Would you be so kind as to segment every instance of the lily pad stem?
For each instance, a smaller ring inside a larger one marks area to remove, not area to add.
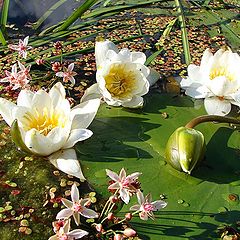
[[[193,128],[199,124],[201,123],[208,122],[212,122],[225,123],[240,124],[240,120],[239,120],[235,118],[223,116],[211,115],[204,115],[193,119],[184,126],[188,128]]]

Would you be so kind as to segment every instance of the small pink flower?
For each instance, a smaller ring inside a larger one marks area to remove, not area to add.
[[[6,71],[5,70],[6,77],[0,80],[0,82],[9,82],[13,90],[15,90],[19,88],[26,88],[28,85],[28,83],[31,78],[29,74],[30,68],[31,67],[30,65],[26,68],[19,62],[18,61],[19,66],[21,70],[21,71],[18,72],[17,69],[17,64],[14,64],[12,67],[12,72]]]
[[[45,61],[44,59],[36,59],[36,61],[35,61],[37,65],[42,65],[46,62]]]
[[[138,181],[138,177],[142,174],[138,172],[136,172],[127,176],[126,175],[126,171],[122,168],[118,176],[117,173],[116,173],[110,170],[106,169],[106,173],[114,182],[107,188],[110,190],[119,190],[120,198],[121,196],[122,201],[128,204],[130,200],[130,196],[131,196],[136,193],[140,187],[140,185]]]
[[[56,62],[52,63],[52,70],[56,72],[59,72],[62,68],[62,66],[60,62]]]
[[[70,219],[66,220],[68,221],[65,221],[64,225],[59,228],[56,232],[56,234],[50,237],[49,240],[72,240],[79,239],[89,234],[85,231],[80,229],[76,229],[72,231],[70,231]]]
[[[31,47],[26,45],[28,45],[29,36],[28,36],[23,39],[25,40],[21,40],[20,38],[18,45],[9,44],[8,47],[13,50],[18,51],[19,55],[20,56],[24,58],[25,60],[27,56],[27,50],[31,49]]]
[[[153,211],[157,211],[161,209],[162,208],[166,207],[167,203],[161,200],[159,200],[152,202],[152,197],[150,193],[144,198],[143,193],[140,191],[138,191],[137,195],[138,203],[140,204],[135,205],[130,208],[130,210],[134,211],[138,211],[140,212],[139,215],[142,220],[148,220],[148,217],[154,220],[154,218]]]
[[[62,203],[68,208],[66,208],[62,210],[57,214],[56,219],[63,219],[68,218],[73,215],[75,222],[78,226],[80,222],[80,215],[81,215],[87,218],[96,218],[98,217],[98,213],[91,209],[88,209],[85,204],[88,203],[89,199],[79,199],[79,192],[77,188],[76,184],[73,184],[71,190],[71,197],[72,201],[70,201],[64,198],[62,198]]]
[[[70,81],[73,85],[75,84],[75,80],[74,76],[78,75],[77,74],[77,73],[73,71],[74,65],[74,63],[72,63],[67,67],[69,68],[64,67],[63,70],[63,72],[58,72],[57,71],[56,76],[61,77],[63,77],[63,82],[67,82]]]

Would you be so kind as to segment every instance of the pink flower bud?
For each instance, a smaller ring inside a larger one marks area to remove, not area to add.
[[[130,228],[126,228],[123,232],[123,234],[127,237],[134,237],[136,235],[136,231]]]
[[[128,221],[132,219],[132,214],[130,213],[126,213],[125,216],[126,220]]]
[[[113,213],[109,213],[107,217],[109,221],[110,220],[113,220],[114,218],[114,217]]]
[[[108,199],[113,203],[114,203],[118,202],[118,198],[116,196],[112,196]]]
[[[41,65],[44,64],[45,61],[42,59],[37,59],[36,62],[37,65]]]
[[[98,232],[101,232],[102,230],[102,224],[96,224],[95,227]]]
[[[115,234],[114,236],[114,240],[122,240],[123,239],[123,235],[121,234]]]

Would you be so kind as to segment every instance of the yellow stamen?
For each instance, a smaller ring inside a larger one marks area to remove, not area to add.
[[[118,64],[116,63],[111,65],[109,73],[105,76],[106,87],[112,96],[120,99],[125,98],[131,95],[132,91],[136,88],[136,75],[133,70],[129,70],[126,64]]]
[[[33,112],[27,112],[23,117],[22,122],[24,126],[24,129],[27,131],[31,129],[35,129],[39,131],[42,134],[46,136],[53,128],[58,127],[58,126],[63,128],[65,124],[66,120],[66,118],[61,113],[51,112],[46,108],[44,108],[42,112],[43,113],[38,112],[35,108]]]
[[[217,77],[224,76],[230,81],[234,81],[235,79],[235,77],[233,73],[231,73],[227,67],[220,66],[220,67],[215,68],[211,69],[209,77],[210,77],[210,81],[211,80]]]

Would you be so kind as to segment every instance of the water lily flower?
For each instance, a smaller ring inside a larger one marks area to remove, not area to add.
[[[130,208],[130,210],[134,211],[138,211],[140,212],[139,215],[142,220],[148,220],[148,217],[154,220],[154,218],[153,211],[157,211],[165,207],[166,207],[167,203],[161,200],[159,200],[152,202],[152,197],[150,193],[144,197],[143,193],[140,191],[138,191],[137,195],[138,203],[140,204],[135,205]]]
[[[62,84],[59,82],[50,89],[49,93],[43,90],[40,90],[35,93],[29,90],[21,90],[18,96],[17,105],[3,98],[0,98],[0,113],[8,125],[11,126],[11,130],[13,141],[24,151],[29,153],[48,157],[51,163],[65,173],[84,179],[75,151],[72,147],[74,146],[76,142],[85,140],[92,136],[92,131],[86,129],[90,124],[94,118],[100,104],[100,99],[94,99],[80,104],[71,109],[70,104],[66,98],[65,90]]]
[[[63,77],[63,82],[67,82],[70,81],[73,85],[75,84],[75,80],[74,76],[78,75],[77,74],[77,73],[73,71],[74,65],[74,63],[72,63],[67,67],[69,68],[63,67],[63,72],[58,72],[57,71],[56,76],[61,77]]]
[[[122,168],[119,174],[119,175],[116,173],[110,170],[106,169],[106,173],[114,182],[107,188],[110,190],[119,190],[120,197],[124,203],[128,204],[130,200],[130,196],[131,196],[139,191],[140,185],[138,181],[138,177],[142,174],[140,172],[136,172],[131,174],[127,176],[124,168]]]
[[[212,54],[210,50],[206,49],[203,55],[200,66],[197,66],[191,63],[188,67],[188,77],[180,82],[182,88],[186,90],[186,94],[192,97],[197,99],[204,98],[204,105],[206,110],[208,114],[221,115],[221,116],[226,115],[231,111],[231,104],[235,105],[240,106],[240,56],[236,53],[234,53],[229,49],[225,51],[222,49],[218,50],[215,54]]]
[[[89,199],[85,199],[79,198],[79,192],[77,187],[76,184],[73,184],[71,188],[71,197],[72,201],[67,200],[69,199],[62,198],[62,202],[66,207],[66,208],[62,210],[57,214],[56,219],[63,219],[68,218],[72,215],[74,219],[76,224],[79,225],[80,221],[80,215],[81,215],[87,218],[96,218],[98,217],[98,213],[91,209],[87,208],[85,204],[88,203]]]
[[[20,56],[24,58],[25,60],[27,56],[27,50],[31,49],[31,47],[26,45],[28,45],[29,36],[28,36],[23,39],[25,40],[21,40],[20,38],[18,45],[10,44],[8,46],[10,49],[18,51],[19,55]]]
[[[70,219],[68,219],[64,224],[64,225],[57,230],[55,235],[51,236],[48,240],[74,240],[79,239],[89,234],[88,233],[88,232],[81,229],[76,229],[72,231],[70,231]]]
[[[19,62],[18,63],[21,71],[18,72],[17,68],[17,64],[15,64],[12,66],[12,70],[11,72],[7,71],[5,71],[6,77],[0,80],[0,82],[8,82],[11,84],[9,85],[13,87],[13,90],[15,90],[19,88],[26,88],[28,85],[29,81],[31,78],[29,74],[30,69],[31,65],[30,65],[26,68],[25,69],[24,65]]]
[[[105,41],[96,42],[95,49],[95,53],[97,69],[96,77],[97,83],[88,88],[81,100],[82,101],[98,97],[103,97],[104,101],[109,105],[116,106],[121,106],[129,108],[137,108],[143,106],[143,100],[142,96],[149,92],[149,86],[156,82],[159,78],[159,74],[155,71],[150,69],[144,65],[146,58],[145,54],[140,52],[131,52],[126,48],[119,51],[114,43],[107,40]]]

